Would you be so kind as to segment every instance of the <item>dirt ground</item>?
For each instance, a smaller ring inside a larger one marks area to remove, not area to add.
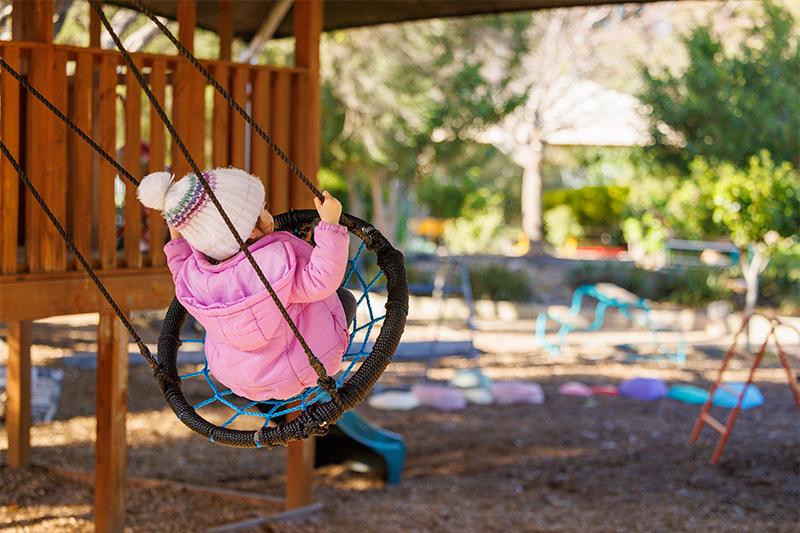
[[[450,414],[422,408],[406,413],[376,411],[364,405],[359,410],[364,416],[404,436],[409,450],[402,484],[388,488],[376,473],[357,473],[337,464],[316,470],[314,497],[325,505],[322,511],[298,523],[277,522],[251,531],[370,531],[393,532],[418,531],[797,531],[800,524],[800,421],[783,374],[772,358],[756,381],[766,398],[765,407],[743,412],[718,468],[707,464],[717,437],[708,427],[695,447],[687,441],[698,407],[667,400],[640,402],[622,398],[576,398],[557,395],[558,385],[573,379],[590,384],[615,383],[632,376],[660,376],[669,381],[707,385],[720,363],[718,353],[691,352],[686,366],[662,362],[626,364],[613,357],[549,358],[532,347],[532,324],[482,323],[476,343],[487,352],[478,361],[493,379],[530,379],[542,384],[547,399],[543,405],[475,406]],[[85,323],[37,323],[34,327],[34,363],[66,368],[61,404],[55,421],[32,428],[33,467],[17,473],[6,466],[6,450],[0,451],[0,531],[86,531],[92,528],[92,487],[48,472],[42,465],[89,471],[93,464],[95,371],[65,367],[60,357],[75,350],[92,350],[94,327],[90,316]],[[167,409],[145,365],[133,365],[130,370],[128,430],[128,476],[158,478],[280,496],[284,487],[284,449],[267,452],[216,447],[188,432]],[[277,507],[251,505],[173,488],[152,489],[135,486],[128,488],[126,524],[130,531],[196,531],[277,511]],[[452,357],[433,368],[407,363],[393,365],[383,381],[389,385],[410,383],[427,373],[428,378],[447,379],[455,368],[472,365],[470,361]],[[423,336],[422,326],[410,325],[409,334]],[[739,366],[730,377],[741,380],[744,371]]]

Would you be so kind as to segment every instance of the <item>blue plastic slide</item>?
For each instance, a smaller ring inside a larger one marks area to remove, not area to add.
[[[404,439],[401,435],[388,431],[368,421],[353,411],[347,411],[328,435],[317,439],[316,450],[316,467],[328,464],[350,462],[354,464],[382,470],[389,485],[394,485],[400,482],[406,454]]]

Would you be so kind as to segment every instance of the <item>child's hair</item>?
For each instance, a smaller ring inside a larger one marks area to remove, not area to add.
[[[157,172],[144,176],[138,188],[138,199],[147,207],[160,210],[170,226],[178,230],[191,246],[209,257],[220,261],[235,255],[240,248],[216,207],[211,201],[199,179],[192,172],[176,182],[169,172]],[[246,240],[254,229],[264,205],[265,191],[263,183],[256,177],[236,168],[220,168],[202,173],[242,240]]]

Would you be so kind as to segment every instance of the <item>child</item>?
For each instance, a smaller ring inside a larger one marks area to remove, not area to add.
[[[315,384],[318,378],[301,346],[195,175],[190,173],[175,183],[168,172],[158,172],[145,176],[138,188],[138,198],[147,207],[160,210],[167,221],[172,239],[164,248],[178,300],[204,327],[206,356],[211,374],[236,394],[251,400],[286,399]],[[338,224],[342,205],[325,191],[323,201],[314,198],[320,221],[314,231],[316,247],[288,232],[273,232],[273,218],[264,207],[265,190],[259,179],[234,167],[205,172],[204,176],[242,239],[247,239],[249,250],[314,354],[323,364],[329,376],[337,374],[348,342],[348,326],[355,316],[356,302],[349,290],[338,289],[346,269],[349,239],[347,228]]]

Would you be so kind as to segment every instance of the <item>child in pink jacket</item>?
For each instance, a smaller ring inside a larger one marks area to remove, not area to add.
[[[159,172],[145,176],[138,188],[139,199],[147,207],[161,210],[169,226],[172,239],[164,248],[175,285],[176,298],[206,329],[205,352],[211,374],[236,394],[251,400],[286,399],[315,384],[318,378],[302,348],[253,268],[239,248],[229,229],[194,174],[189,174],[174,183],[169,173]],[[348,327],[355,314],[356,302],[350,291],[339,289],[347,264],[349,238],[347,228],[338,224],[342,205],[326,192],[323,201],[314,200],[321,219],[314,231],[316,247],[288,232],[273,232],[273,218],[264,206],[265,190],[259,179],[241,170],[229,168],[208,171],[203,174],[243,240],[247,239],[251,253],[311,349],[330,375],[337,374],[348,343]]]

